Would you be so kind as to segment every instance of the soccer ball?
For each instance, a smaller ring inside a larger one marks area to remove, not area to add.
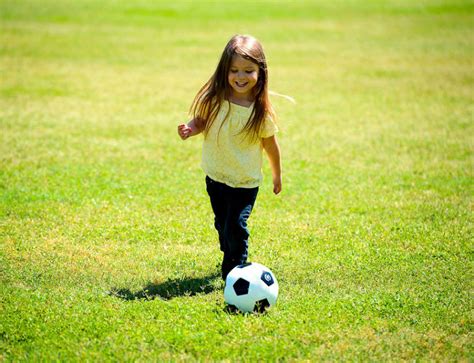
[[[226,279],[226,283],[224,291],[224,299],[227,304],[236,308],[243,312],[263,312],[268,308],[276,304],[279,287],[277,280],[271,271],[266,267],[257,263],[248,263],[237,266],[231,270]]]

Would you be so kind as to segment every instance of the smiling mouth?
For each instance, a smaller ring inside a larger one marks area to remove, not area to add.
[[[235,84],[239,87],[244,87],[249,83],[247,82],[243,83],[235,82]]]

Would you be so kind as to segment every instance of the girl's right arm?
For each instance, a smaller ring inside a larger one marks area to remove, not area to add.
[[[202,130],[198,125],[198,120],[195,118],[186,124],[182,124],[178,125],[178,133],[182,140],[186,140],[188,138],[192,136],[194,136],[202,132]]]

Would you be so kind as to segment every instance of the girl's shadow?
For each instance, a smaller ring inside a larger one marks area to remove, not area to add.
[[[171,279],[162,283],[150,283],[142,289],[136,292],[132,292],[130,289],[120,288],[114,288],[109,291],[109,295],[114,296],[127,301],[136,300],[152,300],[156,298],[159,298],[163,300],[169,300],[176,297],[185,296],[193,296],[197,294],[208,294],[219,288],[218,283],[216,280],[221,275],[218,273],[198,278],[183,278]]]

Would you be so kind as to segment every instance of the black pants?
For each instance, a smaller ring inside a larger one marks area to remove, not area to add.
[[[258,193],[258,187],[254,188],[233,188],[221,183],[206,177],[206,185],[211,204],[215,217],[215,227],[219,236],[220,248],[224,255],[222,265],[222,277],[225,281],[227,275],[235,266],[246,263],[248,255],[248,245],[249,231],[247,227],[247,221],[250,215]]]

